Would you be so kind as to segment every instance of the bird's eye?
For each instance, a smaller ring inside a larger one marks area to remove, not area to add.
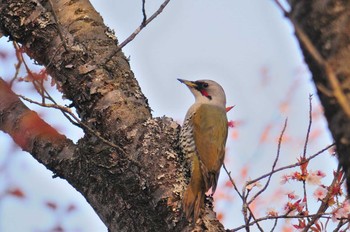
[[[205,83],[204,81],[203,86],[205,88],[209,87],[208,86],[208,83]]]

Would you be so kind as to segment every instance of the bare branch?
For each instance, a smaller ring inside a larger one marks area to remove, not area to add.
[[[112,147],[117,149],[120,152],[125,155],[125,153],[122,148],[121,148],[115,144],[108,140],[102,137],[99,133],[100,132],[95,131],[87,125],[80,120],[69,108],[56,104],[50,104],[40,103],[21,95],[17,95],[22,99],[34,104],[47,108],[54,108],[60,110],[64,115],[68,114],[70,117],[68,117],[70,121],[74,123],[76,125],[80,125],[78,126],[87,130],[87,131],[98,138],[106,144]],[[70,119],[71,116],[74,120],[74,121]]]
[[[171,0],[165,0],[161,5],[157,11],[152,14],[152,16],[146,20],[143,20],[140,26],[124,41],[119,45],[119,49],[121,49],[135,38],[141,31],[144,28],[158,16],[164,9],[170,1]],[[145,17],[145,14],[144,15]]]
[[[224,163],[223,166],[223,167],[229,178],[229,179],[235,190],[238,194],[243,201],[243,196],[238,189],[231,175],[231,171],[228,171]]]
[[[126,39],[118,46],[118,49],[114,50],[107,58],[106,60],[108,61],[116,54],[125,46],[135,38],[142,30],[144,28],[158,16],[164,9],[170,1],[171,0],[165,0],[160,6],[157,11],[152,14],[150,18],[147,19],[147,17],[145,11],[145,0],[143,0],[143,10],[142,8],[143,14],[143,19],[139,27]]]
[[[64,38],[61,25],[58,19],[57,15],[55,11],[55,7],[54,6],[52,0],[50,0],[48,1],[52,9],[51,8],[53,16],[56,22],[57,28],[59,33],[58,33],[62,42],[63,45],[66,51],[68,51],[68,47],[67,47],[65,38]]]
[[[294,216],[286,215],[270,216],[262,217],[260,218],[255,221],[251,221],[253,222],[249,223],[249,227],[257,223],[255,222],[259,222],[267,220],[278,219],[292,219],[305,218],[309,218],[316,217],[316,216],[320,218],[320,217],[325,218],[330,218],[330,214],[328,213],[323,213],[321,214],[300,215],[292,215]],[[247,226],[243,225],[241,226],[240,226],[231,230],[232,231],[238,231],[245,228]]]
[[[224,163],[223,166],[223,167],[229,178],[229,179],[233,186],[236,192],[237,192],[243,203],[242,208],[243,214],[246,222],[246,226],[248,224],[249,220],[247,215],[247,211],[249,211],[250,215],[255,219],[255,218],[252,211],[247,203],[247,197],[244,195],[245,191],[243,191],[243,195],[241,194],[236,185],[232,177],[231,176],[231,172],[227,170],[227,169]],[[259,229],[261,229],[262,231],[262,229],[258,224]],[[249,230],[249,227],[246,227],[247,230]]]
[[[18,53],[20,52],[19,49],[20,49],[18,44],[14,41],[13,40],[13,45],[15,49],[16,57],[18,62],[19,63],[15,64],[15,73],[9,84],[11,88],[13,84],[13,83],[18,77],[21,65],[22,65],[23,61],[22,56]]]
[[[312,124],[312,96],[310,93],[309,98],[309,122],[307,131],[306,135],[305,142],[304,146],[302,159],[305,160],[306,156],[307,148],[309,140],[310,133]],[[306,182],[307,181],[303,180],[303,192],[305,203],[306,211],[309,211],[308,208],[307,194],[306,187]]]
[[[310,156],[306,159],[304,161],[295,163],[290,165],[284,166],[280,168],[276,169],[272,172],[270,172],[259,177],[255,179],[248,182],[247,181],[247,185],[251,184],[255,182],[265,178],[272,174],[288,169],[300,166],[301,165],[308,162],[316,157],[329,149],[334,146],[335,146],[335,143],[334,143],[327,146],[318,152]]]
[[[311,129],[312,121],[312,94],[310,94],[309,97],[309,122],[307,131],[305,141],[303,153],[303,158],[306,158],[307,147],[309,139]]]
[[[62,159],[66,159],[73,156],[74,152],[74,145],[71,140],[67,139],[64,135],[60,134],[52,127],[40,118],[38,114],[28,109],[12,91],[5,81],[0,78],[0,99],[2,99],[0,103],[0,113],[1,117],[0,130],[1,130],[9,134],[13,139],[22,149],[31,153],[37,159],[46,165],[54,163],[56,167]]]
[[[262,193],[266,190],[269,184],[274,171],[278,160],[280,155],[280,150],[284,133],[287,127],[287,125],[288,119],[286,119],[281,133],[278,142],[278,146],[277,150],[276,157],[273,164],[272,169],[269,176],[267,181],[263,188],[251,198],[251,200],[247,203],[250,204]]]
[[[143,18],[142,25],[145,25],[146,23],[147,17],[145,7],[145,2],[147,1],[143,0],[142,1],[142,8]]]

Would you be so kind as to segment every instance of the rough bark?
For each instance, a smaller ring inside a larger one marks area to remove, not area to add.
[[[21,44],[28,54],[40,64],[44,65],[60,87],[66,98],[71,100],[82,121],[105,138],[117,145],[117,147],[109,146],[85,130],[85,136],[76,145],[52,129],[53,137],[40,136],[29,130],[27,136],[35,143],[41,144],[39,149],[27,149],[19,143],[22,148],[30,153],[58,176],[65,179],[83,195],[91,205],[110,231],[188,231],[193,229],[182,216],[180,205],[182,192],[186,181],[177,144],[179,127],[171,118],[152,118],[149,106],[130,68],[128,61],[118,47],[113,33],[104,25],[101,17],[87,0],[52,0],[52,6],[49,1],[31,0],[0,0],[0,30],[4,35]],[[22,104],[10,90],[1,82],[0,91],[14,100],[8,104],[0,104],[0,128],[11,135],[11,130],[6,127],[21,117],[15,109],[18,105],[23,111],[33,113]],[[217,220],[209,205],[202,221],[195,230],[224,231],[223,227]]]
[[[316,87],[318,95],[324,108],[325,115],[327,119],[329,128],[335,141],[336,145],[339,162],[345,172],[347,178],[348,194],[350,193],[350,116],[349,112],[350,106],[350,67],[349,63],[350,59],[350,2],[341,0],[310,0],[306,1],[300,0],[290,0],[291,9],[290,16],[296,27],[298,27],[302,33],[296,33],[299,41],[306,61],[312,73],[312,77]],[[311,46],[305,43],[305,39],[301,38],[303,33],[311,42]],[[313,46],[316,51],[311,51]]]

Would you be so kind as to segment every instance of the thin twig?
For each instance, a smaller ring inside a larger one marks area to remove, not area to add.
[[[284,215],[272,216],[268,216],[260,218],[255,221],[250,222],[249,225],[250,226],[254,225],[257,222],[274,219],[295,219],[309,217],[307,218],[314,217],[330,218],[330,213],[321,213],[323,214],[318,215],[320,214],[301,215],[292,215],[294,216],[288,215]],[[245,225],[241,225],[243,226],[240,226],[231,230],[232,231],[238,231],[245,228]]]
[[[231,171],[228,171],[224,163],[223,166],[223,167],[229,178],[229,179],[235,190],[243,201],[243,197],[242,195],[239,191],[232,177],[231,176]]]
[[[252,221],[250,220],[252,219],[254,219],[252,220],[257,222],[255,223],[258,228],[261,232],[264,232],[263,228],[262,228],[257,220],[257,219],[254,214],[246,200],[245,201],[243,204],[249,211],[250,215],[249,213],[249,216],[246,221],[246,225],[247,231],[249,231],[249,227],[248,222]]]
[[[31,82],[33,85],[36,91],[38,92],[42,99],[42,103],[45,103],[44,86],[42,78],[40,81],[35,78],[35,75],[31,70],[27,64],[23,56],[23,53],[21,52],[17,52],[17,59],[19,59],[21,60],[21,64],[23,64],[25,68],[28,75],[28,77],[32,78]],[[19,47],[16,47],[16,49],[19,49]],[[17,42],[16,45],[18,46]]]
[[[343,220],[345,221],[340,220],[337,226],[333,231],[333,232],[344,231],[346,230],[340,230],[343,226],[349,223],[349,221],[347,220]],[[349,229],[349,225],[348,228],[346,229]]]
[[[16,50],[16,54],[18,62],[15,66],[16,70],[16,72],[14,76],[11,80],[10,82],[10,86],[12,86],[13,82],[18,78],[19,70],[23,62],[25,65],[26,70],[29,76],[30,75],[34,75],[26,64],[24,60],[23,54],[21,53],[19,45],[15,42],[13,43]],[[37,80],[34,79],[31,81],[35,88],[39,93],[42,98],[42,99],[48,99],[55,104],[57,104],[46,89],[45,89],[43,85],[42,86],[42,92],[41,94],[38,90],[38,86]],[[66,118],[74,125],[79,127],[81,126],[69,117],[66,112],[62,111],[61,111]],[[55,55],[57,53],[56,51]],[[44,95],[45,93],[46,95],[46,96]],[[44,104],[44,100],[41,101],[43,101]]]
[[[273,170],[274,171],[280,155],[280,150],[284,133],[287,127],[287,125],[288,119],[286,119],[282,130],[278,141],[278,146],[277,150],[276,157],[273,164],[272,169],[269,176],[267,181],[263,188],[251,198],[251,200],[247,203],[250,204],[262,193],[266,190],[269,184],[273,174]]]
[[[310,94],[309,97],[309,122],[307,131],[305,141],[303,153],[303,157],[305,160],[306,156],[307,148],[310,135],[312,123],[312,94]]]
[[[59,109],[67,119],[75,125],[85,129],[92,134],[98,138],[106,144],[116,149],[124,155],[126,155],[125,154],[124,150],[120,147],[104,138],[97,132],[84,123],[80,121],[80,120],[77,116],[73,114],[69,108],[64,107],[57,104],[44,87],[44,81],[42,80],[39,81],[33,78],[32,83],[34,87],[41,97],[42,99],[42,103],[37,102],[31,99],[25,97],[21,95],[17,95],[22,99],[34,104],[42,106],[42,107],[53,108]],[[21,60],[21,64],[23,63],[26,70],[29,76],[34,77],[34,75],[25,61],[22,53],[19,53],[20,57],[17,58]],[[54,103],[55,104],[46,104],[44,99],[48,99]],[[67,115],[69,115],[75,120],[73,120]]]
[[[283,11],[284,15],[286,15],[286,17],[289,13],[283,6],[279,1],[280,0],[275,0],[275,2],[279,8]]]
[[[271,228],[271,232],[274,231],[277,225],[278,221],[278,219],[275,219],[275,221],[273,227]]]
[[[83,128],[79,123],[79,122],[74,121],[70,116],[70,114],[69,114],[65,111],[60,110],[65,117],[74,125],[78,127]],[[44,89],[44,93],[46,94],[45,98],[46,98],[52,102],[53,104],[58,105],[58,104],[45,88]]]
[[[18,77],[21,65],[22,65],[23,61],[23,56],[18,54],[20,51],[21,53],[20,48],[17,42],[13,41],[13,47],[14,45],[16,55],[18,62],[19,63],[15,64],[15,74],[13,78],[11,80],[9,84],[12,88],[12,86],[14,82]]]
[[[307,148],[309,140],[311,130],[312,122],[312,94],[310,94],[309,97],[309,122],[307,131],[306,135],[305,142],[304,146],[302,159],[305,160],[307,151]],[[306,186],[306,181],[304,180],[302,181],[303,185],[303,192],[305,204],[306,211],[308,212],[308,206]],[[308,217],[307,219],[309,219]]]
[[[114,148],[115,148],[124,155],[125,155],[125,153],[122,148],[104,138],[96,131],[95,131],[87,125],[84,123],[80,121],[80,120],[69,108],[55,104],[46,104],[34,101],[34,100],[28,98],[21,95],[18,95],[18,97],[22,98],[22,99],[34,104],[44,107],[48,108],[52,108],[59,109],[59,110],[68,114],[80,125],[89,132],[98,138],[106,144]]]
[[[283,170],[292,168],[297,167],[303,164],[308,162],[324,152],[334,146],[335,146],[335,143],[329,145],[328,146],[316,153],[308,157],[308,158],[301,162],[299,162],[289,165],[276,169],[273,171],[263,175],[253,180],[247,182],[247,185],[251,184],[255,182],[265,178],[272,174],[279,172]]]
[[[119,49],[121,49],[135,38],[140,32],[143,28],[144,28],[160,14],[170,1],[171,0],[165,0],[161,5],[157,11],[152,15],[151,16],[151,17],[144,21],[144,19],[142,22],[140,26],[125,40],[119,45]]]
[[[144,17],[139,27],[126,39],[119,45],[117,49],[116,49],[106,58],[106,62],[108,61],[116,54],[125,46],[135,38],[141,31],[144,28],[158,16],[164,9],[170,1],[171,0],[166,0],[160,5],[159,9],[152,14],[151,17],[146,20],[145,21]],[[145,17],[145,12],[143,16]],[[144,9],[144,4],[143,7]]]
[[[56,22],[57,27],[59,36],[66,51],[68,51],[68,47],[67,47],[65,39],[64,39],[61,27],[53,5],[52,0],[49,0],[49,3],[51,7],[52,14]]]
[[[142,8],[143,18],[142,25],[145,25],[147,18],[145,7],[145,2],[147,1],[143,0],[142,1]]]
[[[246,197],[240,193],[232,177],[231,176],[231,172],[227,170],[227,169],[224,163],[223,166],[223,167],[229,178],[229,179],[235,190],[238,194],[241,199],[242,199],[243,205],[243,213],[245,217],[244,217],[247,224],[249,221],[249,220],[247,216],[247,211],[249,211],[251,216],[255,219],[255,218],[252,211],[247,203],[246,204],[247,200]],[[245,229],[248,231],[249,231],[249,227]],[[258,225],[261,229],[262,231],[262,228]]]

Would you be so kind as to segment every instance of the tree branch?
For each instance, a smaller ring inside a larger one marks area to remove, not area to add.
[[[160,6],[158,10],[153,13],[150,18],[147,18],[145,12],[145,3],[143,0],[143,20],[138,28],[124,41],[119,45],[120,50],[121,49],[135,38],[141,31],[144,28],[158,16],[164,9],[170,1],[171,0],[165,0]]]
[[[64,160],[68,160],[74,158],[75,145],[63,135],[59,134],[56,130],[41,119],[37,113],[28,109],[12,91],[5,81],[0,78],[0,103],[0,129],[11,136],[18,146],[19,146],[25,151],[30,153],[40,162],[49,167],[54,171],[57,169],[57,164]]]
[[[170,118],[151,118],[151,111],[130,68],[128,61],[119,49],[102,19],[87,0],[75,1],[55,1],[52,5],[55,17],[52,13],[49,4],[43,6],[39,0],[12,0],[0,3],[0,30],[10,38],[20,43],[28,54],[39,63],[44,65],[66,97],[72,101],[82,123],[112,143],[121,148],[121,150],[111,147],[94,134],[88,133],[78,142],[73,159],[57,164],[57,175],[65,179],[81,193],[91,205],[110,231],[189,231],[194,228],[181,216],[181,196],[186,183],[185,174],[181,165],[178,146],[179,125]],[[214,231],[224,231],[223,227],[209,205],[199,227]],[[116,53],[109,61],[111,51]],[[62,44],[63,37],[66,49]],[[149,23],[155,16],[148,19]]]

